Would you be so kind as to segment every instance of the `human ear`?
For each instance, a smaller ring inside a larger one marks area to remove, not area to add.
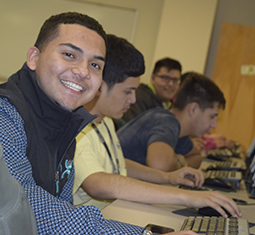
[[[191,117],[195,115],[199,110],[200,107],[199,107],[198,103],[194,102],[192,103],[190,103],[188,107],[188,112]]]
[[[99,97],[101,93],[101,85],[97,91],[95,96],[98,96]]]
[[[103,96],[108,93],[108,86],[104,80],[102,80],[101,84],[96,94],[96,96],[99,96],[97,97],[102,96]]]
[[[155,79],[155,75],[153,73],[151,76],[151,83],[153,84]]]
[[[36,47],[34,46],[30,48],[29,49],[27,53],[27,62],[26,60],[27,65],[31,70],[35,70],[36,68],[36,63],[38,56],[40,53],[39,49]]]

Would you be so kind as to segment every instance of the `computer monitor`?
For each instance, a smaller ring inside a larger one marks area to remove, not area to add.
[[[244,177],[243,178],[245,182],[246,186],[246,188],[250,196],[250,197],[255,198],[255,138],[254,138],[247,152],[247,156],[246,161],[247,169],[244,173]]]

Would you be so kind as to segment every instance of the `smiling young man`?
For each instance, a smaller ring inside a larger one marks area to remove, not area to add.
[[[74,203],[76,206],[85,205],[93,205],[101,208],[116,198],[145,203],[176,204],[184,205],[192,207],[201,207],[209,205],[221,211],[220,205],[234,213],[238,213],[236,206],[232,200],[217,192],[192,192],[159,184],[171,184],[176,185],[180,184],[193,185],[193,182],[184,177],[188,175],[193,175],[196,185],[201,185],[203,182],[202,172],[191,168],[186,167],[174,172],[163,172],[137,163],[128,159],[124,159],[120,145],[114,129],[112,118],[120,118],[129,107],[131,103],[135,102],[135,90],[138,86],[139,82],[139,77],[144,71],[144,66],[143,55],[124,39],[112,35],[108,35],[108,43],[106,57],[106,61],[102,85],[98,94],[92,101],[85,105],[86,109],[93,114],[98,114],[98,117],[81,132],[77,138],[77,145],[74,162],[75,168],[75,176],[73,192],[74,194]]]
[[[191,72],[189,76],[181,86],[176,98],[173,108],[170,111],[158,108],[152,109],[145,112],[134,119],[118,130],[118,135],[122,148],[125,157],[151,167],[165,171],[172,171],[173,169],[180,168],[183,164],[184,157],[176,152],[181,145],[183,153],[190,151],[191,146],[189,136],[199,138],[206,133],[210,133],[210,129],[216,127],[219,109],[225,107],[225,99],[222,92],[212,80],[202,75]],[[189,161],[188,156],[185,161]],[[192,157],[190,161],[195,161]]]
[[[180,63],[176,60],[169,58],[165,58],[158,60],[155,64],[153,71],[151,75],[150,82],[148,85],[142,84],[141,83],[136,91],[136,103],[132,104],[129,110],[124,114],[122,119],[126,122],[131,120],[140,114],[147,110],[158,107],[169,109],[172,105],[171,101],[175,96],[178,90],[181,79],[181,75],[182,67]]]
[[[73,200],[72,193],[74,174],[73,162],[75,147],[75,136],[96,117],[87,112],[82,105],[90,101],[96,94],[102,82],[102,75],[105,62],[106,44],[106,35],[101,25],[91,17],[78,13],[70,12],[55,15],[46,20],[41,29],[36,42],[28,51],[26,62],[20,70],[9,78],[8,82],[0,86],[0,142],[3,148],[3,156],[6,162],[8,169],[12,176],[16,178],[22,186],[34,213],[39,234],[135,234],[140,235],[145,229],[140,227],[104,219],[99,210],[93,207],[81,207],[77,208],[71,204]]]

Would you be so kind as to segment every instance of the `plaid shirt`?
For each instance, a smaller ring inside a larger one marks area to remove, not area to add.
[[[87,207],[81,207],[77,208],[71,205],[72,201],[72,190],[74,175],[74,171],[72,171],[67,182],[64,187],[62,193],[58,199],[46,191],[36,184],[32,176],[32,169],[29,161],[26,155],[27,140],[24,128],[24,122],[14,106],[8,102],[8,100],[4,98],[0,98],[0,143],[2,144],[4,157],[10,172],[21,184],[25,192],[34,212],[38,229],[38,234],[91,234],[103,234],[107,235],[114,234],[118,235],[127,234],[141,234],[144,229],[140,227],[111,220],[107,220],[103,218],[101,212],[96,208],[91,206]]]

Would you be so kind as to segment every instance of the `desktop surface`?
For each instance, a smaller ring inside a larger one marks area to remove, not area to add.
[[[192,209],[187,208],[183,206],[173,205],[154,205],[132,202],[118,199],[103,209],[102,213],[105,219],[111,219],[144,227],[149,223],[172,228],[176,231],[180,231],[181,228],[185,219],[187,219],[189,215],[193,215]],[[239,205],[240,208],[243,214],[242,218],[248,220],[249,224],[254,224],[254,226],[250,227],[250,233],[255,235],[255,218],[254,213],[255,209],[255,205]],[[177,211],[186,211],[186,215],[178,214],[172,212]],[[248,203],[254,203],[255,201],[249,201],[252,199],[246,198],[248,200]],[[189,209],[192,212],[189,214]]]
[[[104,218],[117,220],[119,221],[136,225],[143,227],[150,223],[166,227],[172,227],[175,231],[179,231],[185,218],[181,215],[173,214],[172,211],[183,209],[186,207],[174,205],[154,205],[132,202],[118,199],[103,209],[102,212]]]
[[[190,209],[184,206],[174,205],[155,205],[139,203],[117,199],[112,203],[103,209],[102,212],[103,216],[107,219],[111,219],[144,227],[149,223],[172,228],[176,231],[180,231],[185,219],[189,216],[194,216],[196,212],[195,209]],[[226,192],[222,191],[221,193],[229,197],[246,201],[249,204],[247,205],[239,205],[243,215],[242,219],[247,219],[251,226],[250,231],[251,234],[255,234],[255,204],[255,199],[250,199],[245,186],[243,179],[240,183],[240,188],[235,192]],[[168,187],[173,187],[173,191],[175,187],[171,186]],[[250,204],[254,204],[254,205],[249,205]],[[199,214],[196,215],[199,216]]]

